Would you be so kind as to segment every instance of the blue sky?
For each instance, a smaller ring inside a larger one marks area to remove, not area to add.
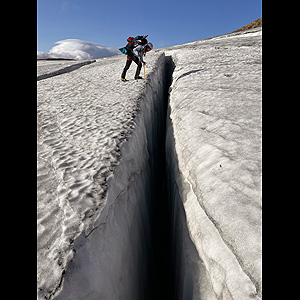
[[[149,34],[148,41],[153,43],[155,48],[166,47],[181,44],[231,32],[261,17],[262,13],[262,0],[151,0],[128,1],[122,0],[37,0],[37,50],[47,52],[54,46],[55,42],[66,39],[78,39],[92,42],[111,47],[122,47],[126,45],[126,39],[130,36]]]

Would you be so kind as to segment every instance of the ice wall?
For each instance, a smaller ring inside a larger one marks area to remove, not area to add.
[[[134,130],[122,145],[120,154],[121,160],[113,175],[107,182],[107,202],[99,217],[94,224],[94,228],[87,237],[83,233],[74,241],[74,248],[75,254],[73,259],[68,265],[65,272],[62,286],[53,299],[60,300],[70,300],[123,299],[134,300],[148,299],[151,295],[151,289],[149,285],[149,278],[151,262],[151,214],[151,201],[155,194],[155,183],[158,167],[157,148],[164,135],[161,128],[165,120],[163,108],[164,92],[165,57],[162,53],[157,60],[151,74],[149,74],[145,88],[140,96],[138,113],[135,118]]]
[[[166,151],[170,201],[170,212],[173,222],[173,286],[177,288],[173,299],[238,299],[261,299],[261,119],[261,28],[236,34],[231,34],[195,42],[166,49],[167,55],[171,55],[176,65],[173,75],[169,104],[167,123]]]

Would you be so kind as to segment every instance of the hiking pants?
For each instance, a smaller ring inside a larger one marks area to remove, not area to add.
[[[127,56],[127,59],[125,67],[123,70],[123,72],[121,76],[121,78],[125,78],[127,70],[128,70],[133,60],[137,65],[137,67],[135,76],[139,76],[142,66],[142,64],[138,57],[132,56]]]

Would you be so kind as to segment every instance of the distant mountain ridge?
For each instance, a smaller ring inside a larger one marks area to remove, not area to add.
[[[247,25],[246,25],[241,28],[234,31],[233,32],[245,31],[246,30],[252,29],[258,27],[262,27],[262,17],[252,22]]]

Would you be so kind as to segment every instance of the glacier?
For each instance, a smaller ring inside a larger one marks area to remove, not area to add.
[[[181,45],[153,50],[146,55],[146,79],[121,82],[120,75],[125,63],[125,56],[107,57],[93,61],[75,62],[39,63],[37,88],[38,106],[38,180],[38,254],[38,299],[88,300],[105,299],[208,299],[261,299],[261,43],[262,29],[258,28]],[[129,79],[134,77],[135,65],[127,72]],[[164,290],[168,295],[158,294]]]
[[[261,150],[261,28],[243,32],[242,34],[231,34],[199,41],[181,46],[166,49],[166,54],[171,55],[176,65],[173,76],[169,102],[167,144],[167,161],[171,192],[175,229],[174,240],[181,236],[183,241],[174,251],[181,252],[181,260],[175,259],[179,264],[175,267],[184,269],[176,280],[179,284],[180,299],[261,299],[261,294]],[[187,228],[182,228],[182,224],[186,224]],[[187,240],[187,231],[191,240]]]

